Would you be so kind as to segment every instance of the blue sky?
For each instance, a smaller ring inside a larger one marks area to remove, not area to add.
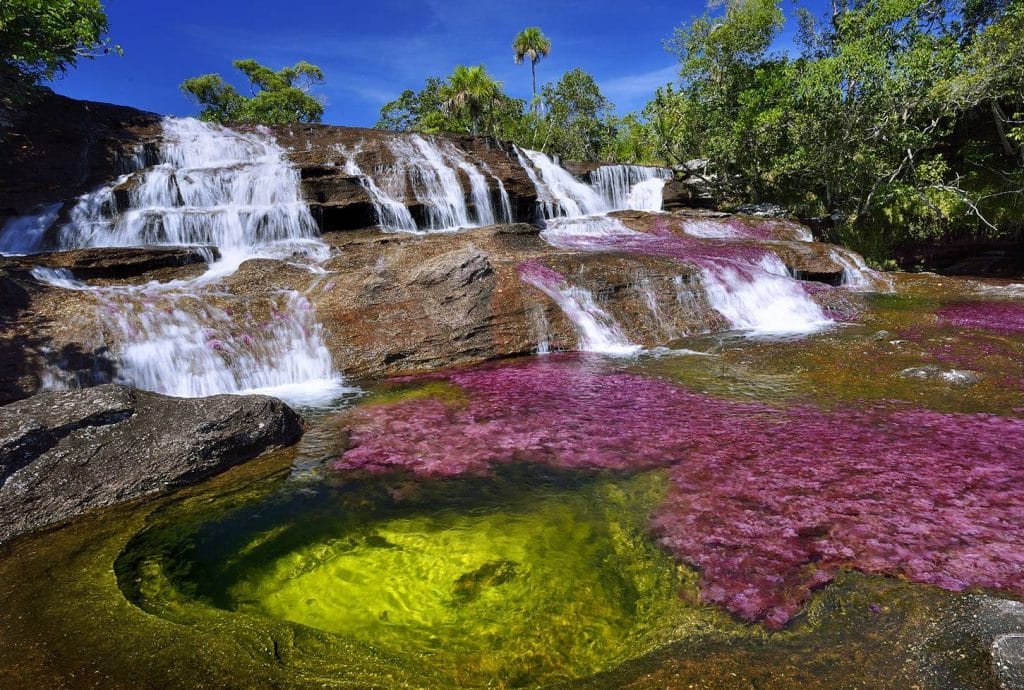
[[[515,34],[526,26],[539,25],[552,41],[552,54],[538,64],[538,85],[578,66],[594,75],[603,91],[621,113],[642,107],[656,87],[675,78],[675,59],[662,48],[675,26],[704,11],[704,3],[690,0],[632,0],[559,2],[555,0],[365,0],[359,3],[348,0],[178,0],[169,3],[150,0],[106,0],[111,39],[123,47],[124,57],[110,56],[84,62],[53,85],[57,92],[73,97],[128,105],[164,114],[189,115],[198,111],[177,89],[185,78],[216,71],[241,87],[230,62],[238,58],[253,58],[276,69],[304,59],[323,68],[327,80],[314,92],[326,101],[325,123],[372,127],[381,106],[407,88],[419,89],[428,75],[446,76],[456,64],[484,64],[510,95],[527,98],[531,90],[529,64],[514,65],[510,45]]]

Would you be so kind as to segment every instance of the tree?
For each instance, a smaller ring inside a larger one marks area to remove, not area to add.
[[[409,132],[414,131],[426,131],[443,123],[441,90],[444,85],[444,79],[432,76],[427,78],[423,89],[418,92],[407,89],[396,99],[387,103],[381,108],[379,120],[374,126],[378,129]]]
[[[483,65],[472,66],[458,65],[440,90],[443,110],[448,117],[460,118],[469,122],[472,133],[479,134],[483,129],[493,132],[494,112],[502,97],[501,84],[490,76]]]
[[[90,59],[96,56],[120,51],[119,47],[112,45],[107,37],[108,21],[103,7],[99,0],[4,0],[0,5],[0,55],[2,75],[24,85],[30,85],[42,80],[53,79],[75,65],[80,58]]]
[[[514,52],[514,59],[516,64],[521,64],[525,58],[529,58],[531,64],[532,82],[532,93],[531,108],[535,107],[537,100],[536,71],[536,64],[541,58],[549,55],[551,47],[551,42],[543,33],[539,27],[527,27],[516,36],[512,45]]]
[[[546,110],[538,125],[542,132],[540,140],[542,150],[573,160],[598,160],[615,137],[616,129],[612,113],[613,105],[602,95],[594,78],[579,67],[564,74],[556,84],[546,84],[542,89],[542,97]]]
[[[319,122],[323,113],[323,103],[308,93],[310,86],[323,82],[324,76],[319,67],[304,61],[276,72],[254,60],[235,60],[233,66],[243,72],[250,81],[250,97],[244,96],[217,74],[209,74],[183,81],[179,88],[203,108],[199,115],[200,119],[221,123],[266,124],[270,125]]]

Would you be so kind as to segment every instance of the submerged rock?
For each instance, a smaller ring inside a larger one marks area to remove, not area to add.
[[[281,401],[265,396],[219,396],[197,399],[174,398],[116,385],[105,385],[89,389],[40,394],[0,408],[0,541],[72,517],[92,508],[111,505],[156,492],[186,485],[249,459],[274,446],[288,445],[301,435],[301,418]]]

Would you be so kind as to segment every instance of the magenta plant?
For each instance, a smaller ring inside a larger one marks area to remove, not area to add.
[[[938,318],[946,323],[963,328],[969,328],[989,330],[1006,333],[1024,333],[1024,304],[1012,302],[973,301],[971,302],[959,302],[944,306],[937,311]]]
[[[335,469],[380,472],[402,469],[424,477],[485,475],[498,463],[541,463],[565,469],[631,471],[670,467],[669,497],[652,518],[652,534],[676,557],[700,570],[702,600],[722,606],[743,619],[780,629],[801,608],[812,590],[827,583],[841,567],[894,576],[953,590],[979,586],[1024,595],[1024,419],[978,414],[947,414],[889,404],[826,411],[806,405],[785,408],[719,399],[664,382],[609,369],[599,360],[573,356],[553,356],[512,365],[479,367],[420,379],[448,381],[466,393],[464,402],[421,399],[358,407],[350,413],[351,448],[332,464]]]

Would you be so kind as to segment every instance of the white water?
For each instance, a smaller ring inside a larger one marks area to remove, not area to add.
[[[300,193],[298,172],[285,159],[285,152],[268,136],[258,132],[245,134],[189,118],[165,118],[163,122],[164,139],[160,152],[161,163],[141,173],[124,175],[112,184],[82,197],[70,213],[71,221],[60,230],[60,248],[95,247],[121,247],[151,245],[211,245],[221,248],[247,248],[278,240],[316,237],[317,228]],[[115,188],[130,184],[128,209],[116,209]]]
[[[377,185],[373,177],[363,172],[356,162],[356,157],[360,151],[347,152],[339,146],[338,150],[345,158],[344,169],[347,174],[358,177],[362,185],[367,191],[375,210],[379,225],[383,230],[391,232],[415,232],[417,229],[415,221],[405,205]]]
[[[544,217],[549,219],[561,216],[576,217],[601,214],[611,210],[602,198],[594,189],[578,180],[544,153],[523,149],[516,147],[515,150],[520,163],[537,189],[538,201],[543,210]]]
[[[623,210],[628,209],[648,211],[660,211],[662,207],[662,190],[667,180],[672,178],[672,171],[664,168],[630,165],[606,165],[594,170],[590,175],[591,185],[601,197],[609,210]]]
[[[710,306],[721,314],[734,329],[747,331],[754,335],[811,333],[823,329],[833,323],[803,289],[798,281],[790,277],[788,270],[780,258],[773,253],[767,253],[757,262],[695,257],[694,262],[700,266],[703,286]],[[643,251],[644,241],[660,241],[652,236],[632,230],[615,218],[598,216],[578,219],[558,219],[550,221],[541,236],[549,243],[558,248],[597,251],[615,251],[623,245],[630,251]]]
[[[237,298],[218,289],[218,280],[234,273],[244,260],[255,258],[286,259],[319,275],[324,271],[318,264],[331,256],[328,247],[316,238],[316,227],[301,197],[297,172],[289,165],[281,148],[264,132],[244,134],[191,119],[165,118],[160,164],[81,198],[71,213],[71,222],[61,230],[61,246],[216,245],[222,256],[200,278],[135,286],[94,287],[83,284],[66,272],[36,269],[34,277],[51,285],[90,293],[96,299],[98,325],[116,360],[115,379],[122,383],[175,396],[191,397],[227,393],[267,393],[297,404],[324,404],[347,390],[334,368],[308,299],[300,292],[284,291],[264,305],[266,317],[233,313]],[[122,214],[114,208],[113,187],[132,178],[137,183]],[[57,388],[64,380],[57,371],[46,377]]]
[[[831,258],[843,267],[842,285],[854,290],[887,292],[895,289],[891,277],[870,269],[860,255],[837,246],[830,251]]]
[[[735,238],[741,238],[745,236],[725,223],[711,219],[700,219],[698,220],[685,220],[682,224],[682,228],[685,233],[695,237],[704,238],[724,239]]]
[[[569,320],[574,324],[579,336],[579,350],[615,356],[632,356],[641,350],[640,346],[633,344],[623,332],[613,317],[597,305],[590,291],[580,287],[567,284],[563,278],[555,279],[556,274],[539,274],[528,271],[521,274],[523,280],[545,293],[557,304]],[[542,347],[546,352],[547,344],[545,339]]]
[[[471,162],[463,152],[449,142],[439,142],[416,135],[389,138],[387,144],[395,160],[394,166],[375,172],[374,184],[385,199],[397,201],[405,199],[408,190],[425,211],[425,225],[408,227],[406,219],[395,225],[382,224],[386,229],[408,231],[451,231],[463,228],[492,225],[501,220],[511,219],[511,205],[503,186],[499,183],[502,207],[496,213],[486,175],[479,167]],[[467,201],[459,176],[460,171],[469,179],[471,206]]]
[[[232,314],[224,309],[204,303],[205,295],[142,295],[128,302],[115,296],[102,317],[118,343],[119,379],[139,387],[181,397],[195,397],[227,392],[266,393],[294,402],[310,404],[318,400],[336,398],[342,381],[333,371],[330,354],[323,342],[321,326],[313,319],[311,304],[300,293],[288,291],[283,294],[267,322],[257,323],[250,316],[245,319],[251,330],[240,331]]]
[[[9,219],[0,230],[0,255],[22,255],[34,253],[40,250],[43,244],[45,234],[56,220],[64,203],[59,202],[38,208],[38,213]]]
[[[709,304],[725,318],[734,329],[749,331],[753,334],[799,334],[815,332],[833,324],[820,307],[803,291],[797,281],[789,277],[787,268],[775,254],[768,254],[756,266],[732,264],[723,262],[701,268],[702,281]]]

